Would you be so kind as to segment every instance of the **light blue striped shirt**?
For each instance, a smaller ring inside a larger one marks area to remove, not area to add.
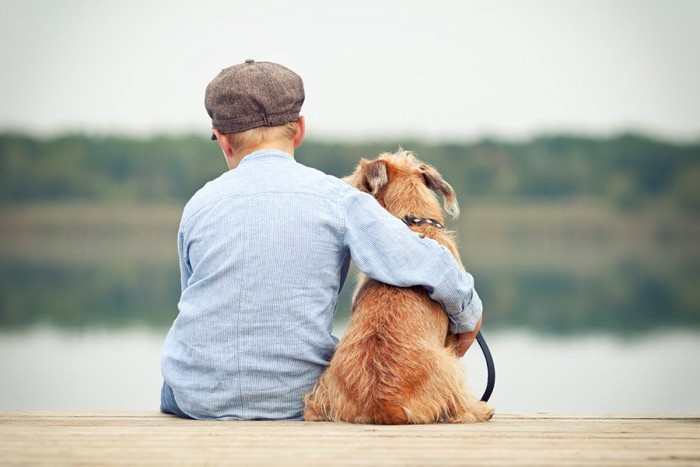
[[[339,292],[345,280],[351,256],[360,270],[376,280],[398,286],[424,286],[433,298],[442,304],[448,313],[453,333],[473,330],[483,311],[470,274],[462,272],[450,252],[435,241],[412,233],[405,224],[385,211],[371,196],[355,189],[338,179],[297,163],[288,153],[266,149],[246,156],[237,167],[208,183],[193,196],[184,209],[178,239],[182,284],[178,315],[167,336],[162,353],[162,372],[181,410],[196,419],[300,419],[303,408],[302,396],[313,386],[330,359],[338,340],[330,334]]]

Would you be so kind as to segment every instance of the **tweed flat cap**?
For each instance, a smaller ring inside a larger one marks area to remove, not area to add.
[[[205,105],[207,112],[212,119],[212,127],[225,134],[235,133],[262,126],[279,126],[298,119],[305,96],[302,80],[296,73],[278,64],[269,62],[258,62],[249,59],[243,63],[223,69],[207,86],[205,96]]]

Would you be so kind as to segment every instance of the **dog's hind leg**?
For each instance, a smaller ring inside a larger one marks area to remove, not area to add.
[[[449,409],[445,421],[455,423],[465,423],[484,422],[490,420],[496,411],[486,403],[479,400],[469,392],[466,382],[460,380],[459,384],[453,384],[451,387],[452,394],[448,399],[448,405]]]
[[[443,355],[438,360],[441,364],[440,379],[437,383],[442,390],[445,403],[445,409],[441,415],[441,420],[446,422],[455,423],[470,423],[487,421],[491,419],[495,411],[484,402],[477,399],[470,393],[466,382],[463,369],[459,361],[454,355],[451,350],[447,350],[447,355]]]
[[[328,408],[329,402],[328,392],[322,380],[320,380],[313,389],[304,396],[304,406],[303,419],[306,421],[322,421],[331,420],[328,418],[329,406]]]
[[[337,381],[323,375],[313,390],[304,396],[305,407],[303,417],[307,421],[328,421],[341,422],[362,423],[368,417],[365,417],[355,401],[348,398]]]
[[[313,403],[307,403],[304,409],[303,414],[303,419],[306,421],[323,421],[327,420],[322,416],[322,411]]]
[[[321,421],[325,420],[321,415],[322,412],[319,409],[318,405],[313,400],[309,400],[308,395],[305,398],[305,405],[303,413],[303,419],[306,421]]]

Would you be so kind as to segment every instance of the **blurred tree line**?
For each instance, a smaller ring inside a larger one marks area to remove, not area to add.
[[[685,212],[700,212],[700,141],[689,143],[672,143],[637,134],[622,134],[611,137],[599,138],[564,135],[539,137],[526,141],[514,142],[490,139],[468,142],[381,141],[357,142],[305,141],[296,156],[300,162],[337,176],[349,174],[361,156],[371,158],[382,152],[397,150],[399,145],[416,152],[421,159],[436,166],[456,190],[460,199],[485,198],[501,200],[564,200],[579,197],[600,199],[618,209],[631,210],[653,205],[677,208]],[[207,181],[221,174],[226,169],[218,146],[201,135],[165,136],[142,138],[111,136],[67,135],[51,137],[38,137],[25,134],[0,133],[0,205],[51,200],[116,200],[134,202],[185,201]]]

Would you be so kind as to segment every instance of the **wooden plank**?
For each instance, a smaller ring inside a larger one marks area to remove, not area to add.
[[[681,465],[700,465],[700,418],[682,417],[559,416],[545,414],[523,415],[497,415],[491,422],[471,425],[379,426],[304,422],[207,422],[184,420],[156,413],[0,412],[0,464],[5,465],[337,465]]]

